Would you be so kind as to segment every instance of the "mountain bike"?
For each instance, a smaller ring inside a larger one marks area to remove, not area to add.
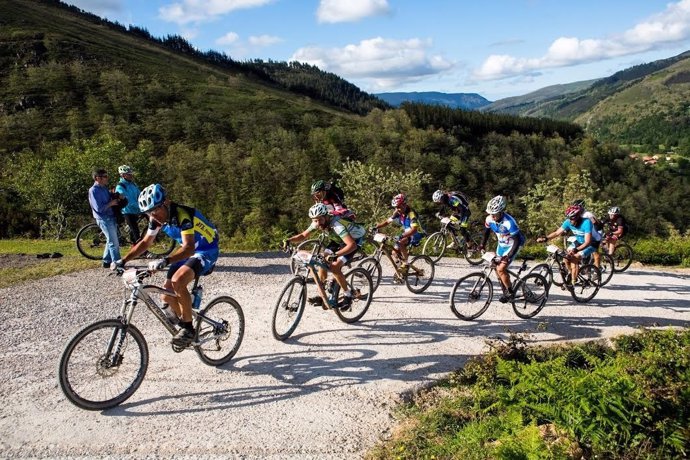
[[[459,279],[454,285],[450,295],[450,309],[459,319],[468,321],[476,319],[487,310],[493,299],[493,284],[490,277],[502,259],[492,252],[487,252],[482,256],[486,264],[483,271],[472,273]],[[532,318],[542,310],[548,299],[549,291],[549,282],[545,277],[537,273],[528,273],[521,277],[522,272],[527,269],[527,261],[535,259],[531,257],[521,257],[522,263],[517,273],[510,270],[506,271],[511,279],[511,287],[513,294],[508,296],[506,302],[510,302],[515,313],[519,317],[525,319]],[[499,287],[502,285],[499,279]]]
[[[302,251],[312,253],[317,253],[322,251],[325,247],[329,240],[327,232],[321,232],[317,238],[308,239],[301,242],[296,246],[295,251]],[[303,272],[303,275],[308,276],[308,268],[292,257],[290,259],[290,269],[291,273],[297,275],[300,268]],[[363,259],[368,256],[367,255],[362,248],[358,248],[352,258],[348,263],[348,265]]]
[[[178,332],[175,322],[177,318],[172,312],[172,321],[163,309],[160,295],[176,297],[176,293],[154,285],[144,284],[144,280],[153,274],[148,270],[133,268],[116,270],[129,293],[125,298],[117,318],[98,321],[83,328],[68,342],[59,361],[58,378],[61,389],[69,401],[82,409],[91,410],[104,410],[117,406],[133,395],[142,382],[147,370],[149,357],[148,346],[143,334],[132,322],[134,310],[142,302],[172,336]],[[178,353],[192,347],[205,364],[219,366],[228,362],[237,352],[243,339],[245,323],[243,312],[238,302],[229,296],[217,297],[200,309],[202,287],[197,276],[192,287],[193,303],[193,314],[196,332],[193,340],[186,348],[172,344],[173,350]]]
[[[382,271],[381,261],[383,254],[387,257],[393,267],[394,271],[393,279],[395,283],[404,284],[412,293],[420,293],[425,291],[431,284],[434,278],[435,270],[435,265],[433,261],[429,256],[423,255],[419,255],[412,258],[405,268],[395,254],[393,247],[390,243],[390,237],[382,233],[374,232],[370,240],[377,245],[373,255],[360,260],[357,266],[363,268],[371,275],[374,292],[378,287],[381,281]]]
[[[299,250],[295,247],[289,246],[286,251],[296,260],[297,268],[295,275],[284,286],[274,308],[272,318],[272,331],[274,338],[281,341],[285,340],[295,331],[304,312],[307,299],[307,277],[311,275],[323,304],[323,310],[333,310],[340,320],[346,323],[353,323],[361,319],[368,309],[372,300],[373,290],[372,280],[368,272],[361,268],[355,268],[343,274],[353,293],[351,306],[345,307],[339,306],[343,298],[338,283],[332,279],[325,281],[321,280],[318,273],[319,268],[323,268],[330,272],[329,265],[322,254],[318,251],[320,246],[316,246],[310,251]]]
[[[539,264],[531,269],[531,273],[536,273],[541,275],[551,283],[555,284],[565,290],[569,291],[571,295],[577,302],[584,303],[594,298],[601,286],[602,275],[600,269],[593,264],[582,264],[579,268],[578,276],[576,282],[572,284],[570,271],[566,265],[564,260],[567,254],[565,251],[557,246],[551,244],[546,247],[549,256],[546,263]]]
[[[78,250],[84,257],[94,260],[102,260],[106,242],[106,237],[96,222],[85,225],[79,230],[76,236],[76,245]],[[149,248],[146,254],[148,258],[160,258],[170,254],[176,245],[176,241],[162,231],[159,232],[154,243]],[[127,248],[137,243],[130,240],[130,232],[129,227],[124,218],[117,226],[117,232],[120,248]],[[148,220],[144,213],[138,218],[139,234],[144,236],[148,227]]]
[[[618,240],[614,243],[607,238],[601,244],[607,254],[609,244],[615,244],[612,256],[614,263],[614,272],[624,272],[629,268],[633,260],[634,255],[632,247],[624,241]]]
[[[482,254],[479,248],[482,239],[482,235],[476,230],[477,222],[472,223],[468,231],[472,240],[468,242],[461,234],[459,236],[459,230],[450,217],[442,217],[438,214],[435,215],[441,220],[441,229],[428,237],[422,249],[422,254],[429,256],[434,263],[438,262],[444,255],[451,252],[463,257],[472,265],[478,265],[482,263]]]

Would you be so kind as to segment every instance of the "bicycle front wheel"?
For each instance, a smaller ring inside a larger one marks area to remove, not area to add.
[[[513,309],[517,316],[524,319],[528,319],[533,317],[541,311],[548,299],[549,289],[549,282],[545,277],[537,273],[530,273],[520,280],[514,289],[514,296],[511,301]]]
[[[228,362],[237,352],[242,342],[244,334],[245,322],[242,309],[238,302],[229,296],[223,296],[214,299],[197,315],[196,322],[195,350],[203,363],[214,366],[219,366]]]
[[[81,228],[77,234],[76,239],[76,245],[79,252],[85,257],[92,260],[100,260],[103,258],[106,241],[106,237],[100,228],[96,223],[91,223]]]
[[[372,279],[368,271],[363,268],[357,267],[345,274],[347,282],[353,292],[353,298],[350,308],[338,308],[334,310],[336,314],[344,323],[353,323],[361,319],[367,311],[371,303],[374,290]]]
[[[488,308],[493,298],[493,286],[491,280],[482,273],[472,273],[458,280],[453,287],[450,297],[450,307],[452,312],[461,320],[469,321],[477,318],[483,314]]]
[[[576,283],[572,285],[570,274],[566,282],[569,290],[572,296],[577,302],[584,303],[590,301],[597,293],[600,287],[601,279],[601,272],[594,264],[587,264],[580,267]]]
[[[434,263],[439,261],[443,257],[446,247],[446,235],[442,232],[435,232],[427,238],[424,245],[422,250],[422,254],[431,258]]]
[[[551,266],[547,263],[542,263],[533,267],[528,273],[535,273],[540,275],[544,277],[549,285],[550,286],[553,282],[554,277]]]
[[[287,339],[295,330],[300,320],[305,308],[307,293],[306,283],[304,278],[296,276],[287,283],[283,289],[274,308],[272,324],[272,332],[275,339],[282,341]]]
[[[601,272],[601,286],[604,286],[610,282],[614,273],[615,266],[615,262],[612,256],[605,254],[600,254],[600,261],[599,268]]]
[[[409,263],[407,275],[405,278],[405,282],[408,290],[414,293],[420,293],[425,291],[430,286],[433,281],[435,272],[435,265],[433,261],[429,256],[421,255],[413,258]]]
[[[374,257],[367,257],[359,262],[357,266],[366,270],[369,274],[372,280],[373,291],[377,291],[376,290],[380,284],[382,273],[382,268],[380,262]]]
[[[117,406],[133,395],[143,381],[148,365],[148,350],[146,342],[140,331],[132,325],[125,326],[118,318],[99,321],[83,328],[67,344],[59,361],[58,376],[60,387],[69,401],[80,408],[88,410],[104,410]]]
[[[633,258],[633,250],[627,243],[621,243],[616,246],[613,253],[614,265],[614,272],[623,272],[628,269],[632,262]]]

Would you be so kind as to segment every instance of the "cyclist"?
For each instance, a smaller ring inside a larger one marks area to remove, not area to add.
[[[348,208],[344,201],[344,195],[341,189],[333,184],[322,180],[316,180],[311,187],[311,193],[314,203],[321,203],[327,206],[330,214],[352,220],[356,219],[354,212]]]
[[[161,270],[169,266],[163,288],[174,291],[177,297],[163,295],[163,300],[180,319],[181,328],[173,338],[173,345],[186,346],[194,339],[194,328],[192,322],[192,301],[187,285],[194,280],[196,276],[210,273],[216,262],[219,254],[219,234],[214,225],[200,213],[197,209],[172,202],[166,195],[164,188],[159,184],[151,184],[142,191],[138,199],[139,208],[148,215],[150,221],[147,232],[125,257],[115,262],[113,268],[122,267],[129,261],[146,251],[155,240],[157,235],[161,230],[179,243],[180,247],[167,257],[149,262],[149,270]]]
[[[526,240],[518,225],[513,217],[505,211],[507,203],[505,197],[499,195],[491,199],[487,204],[486,210],[487,216],[484,224],[485,228],[482,240],[479,249],[483,251],[492,230],[496,236],[498,241],[496,255],[500,257],[500,261],[495,268],[504,294],[498,300],[504,303],[508,302],[513,296],[512,285],[507,269],[525,243]]]
[[[605,236],[605,241],[607,244],[608,253],[612,255],[618,243],[618,240],[622,239],[627,232],[628,228],[627,222],[618,206],[612,206],[608,211],[608,220],[606,223],[608,226],[608,231]]]
[[[473,244],[467,229],[471,213],[469,207],[469,203],[465,195],[459,192],[445,192],[441,190],[436,190],[432,196],[433,202],[441,204],[443,208],[448,207],[450,211],[450,218],[455,228],[459,229],[467,244],[468,248],[472,249]],[[456,241],[452,241],[448,246],[449,249],[454,247]]]
[[[559,228],[544,237],[537,238],[537,242],[544,242],[561,235],[570,230],[576,238],[576,242],[568,247],[565,262],[571,274],[571,279],[574,286],[578,277],[580,263],[583,258],[595,252],[596,249],[593,243],[592,230],[592,222],[583,216],[584,210],[582,206],[578,205],[570,205],[565,212],[566,219]]]
[[[321,230],[335,235],[339,241],[338,246],[333,249],[325,249],[326,261],[344,295],[343,299],[338,303],[337,308],[345,310],[351,307],[353,293],[342,272],[342,267],[349,262],[357,250],[361,247],[366,232],[365,228],[343,217],[331,215],[326,205],[322,203],[316,203],[308,210],[308,215],[312,222],[306,230],[283,241],[283,247],[287,247],[288,242],[294,244],[303,241],[315,230]],[[321,296],[315,296],[308,299],[310,303],[327,309],[328,307],[324,305]],[[324,269],[319,269],[320,280],[325,280],[327,274]]]
[[[570,205],[580,205],[583,209],[582,218],[591,220],[592,226],[592,244],[595,249],[593,253],[593,258],[595,266],[600,267],[600,255],[597,249],[601,246],[602,236],[601,231],[603,226],[602,222],[598,220],[594,214],[586,209],[585,202],[583,199],[576,199]]]
[[[107,187],[108,181],[108,175],[105,169],[95,169],[92,175],[94,183],[90,188],[88,192],[88,197],[93,216],[97,224],[104,234],[106,238],[106,242],[102,262],[103,268],[109,268],[112,263],[120,258],[119,243],[117,232],[117,223],[115,214],[113,208],[119,205],[120,201],[118,197],[111,195]]]
[[[415,211],[408,205],[406,195],[402,194],[395,195],[392,199],[391,204],[395,209],[393,215],[386,220],[375,225],[372,229],[377,230],[392,223],[395,223],[402,226],[402,232],[395,237],[394,251],[398,257],[401,263],[400,267],[404,274],[408,267],[408,246],[415,247],[419,245],[422,239],[426,234]]]
[[[129,228],[129,235],[131,243],[135,244],[141,237],[138,226],[138,219],[141,214],[138,203],[138,198],[140,193],[140,189],[133,181],[133,169],[127,165],[121,165],[118,169],[120,179],[114,190],[128,201],[121,211],[122,215]]]

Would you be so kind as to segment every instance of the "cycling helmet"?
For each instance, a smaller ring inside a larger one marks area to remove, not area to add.
[[[586,207],[584,199],[576,199],[572,201],[571,205],[576,205],[580,206],[584,209]]]
[[[568,207],[565,212],[565,216],[570,219],[573,218],[578,217],[582,214],[584,210],[582,206],[574,204]]]
[[[506,201],[504,197],[499,195],[500,196],[496,196],[489,201],[486,208],[486,214],[497,214],[504,211],[506,207]]]
[[[432,198],[433,202],[438,203],[440,203],[444,194],[442,190],[436,190],[433,194]]]
[[[315,204],[309,209],[308,214],[309,218],[313,219],[318,217],[327,215],[328,213],[328,207],[322,203],[318,203],[316,204]]]
[[[142,191],[139,196],[138,202],[141,212],[147,212],[163,204],[166,198],[166,193],[164,188],[159,184],[151,184]]]
[[[401,193],[394,196],[391,202],[392,207],[398,207],[406,203],[406,195],[405,195]]]
[[[118,169],[118,173],[121,175],[126,174],[132,174],[134,169],[127,165],[120,165]]]
[[[611,215],[619,215],[621,212],[620,208],[617,206],[613,206],[608,210],[608,214]]]
[[[326,190],[326,185],[324,181],[322,180],[317,180],[312,184],[311,189],[311,194],[315,194],[317,192]]]

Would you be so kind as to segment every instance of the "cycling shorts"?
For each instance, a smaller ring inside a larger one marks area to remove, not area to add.
[[[425,235],[417,232],[418,233],[414,233],[410,238],[409,236],[409,241],[407,245],[409,247],[414,247],[419,246],[420,243],[422,239]],[[399,243],[396,242],[395,246],[394,246],[396,250],[400,248]],[[398,238],[402,238],[403,233],[401,233],[398,237]]]
[[[577,254],[581,254],[583,258],[588,256],[596,252],[597,248],[592,244],[591,244],[584,249],[578,252]],[[573,249],[576,245],[571,245],[567,248],[569,249]]]
[[[203,251],[197,252],[187,259],[173,263],[169,268],[166,275],[167,279],[171,279],[176,271],[183,266],[188,266],[193,270],[196,276],[202,276],[208,274],[216,264],[219,254],[219,249]]]

